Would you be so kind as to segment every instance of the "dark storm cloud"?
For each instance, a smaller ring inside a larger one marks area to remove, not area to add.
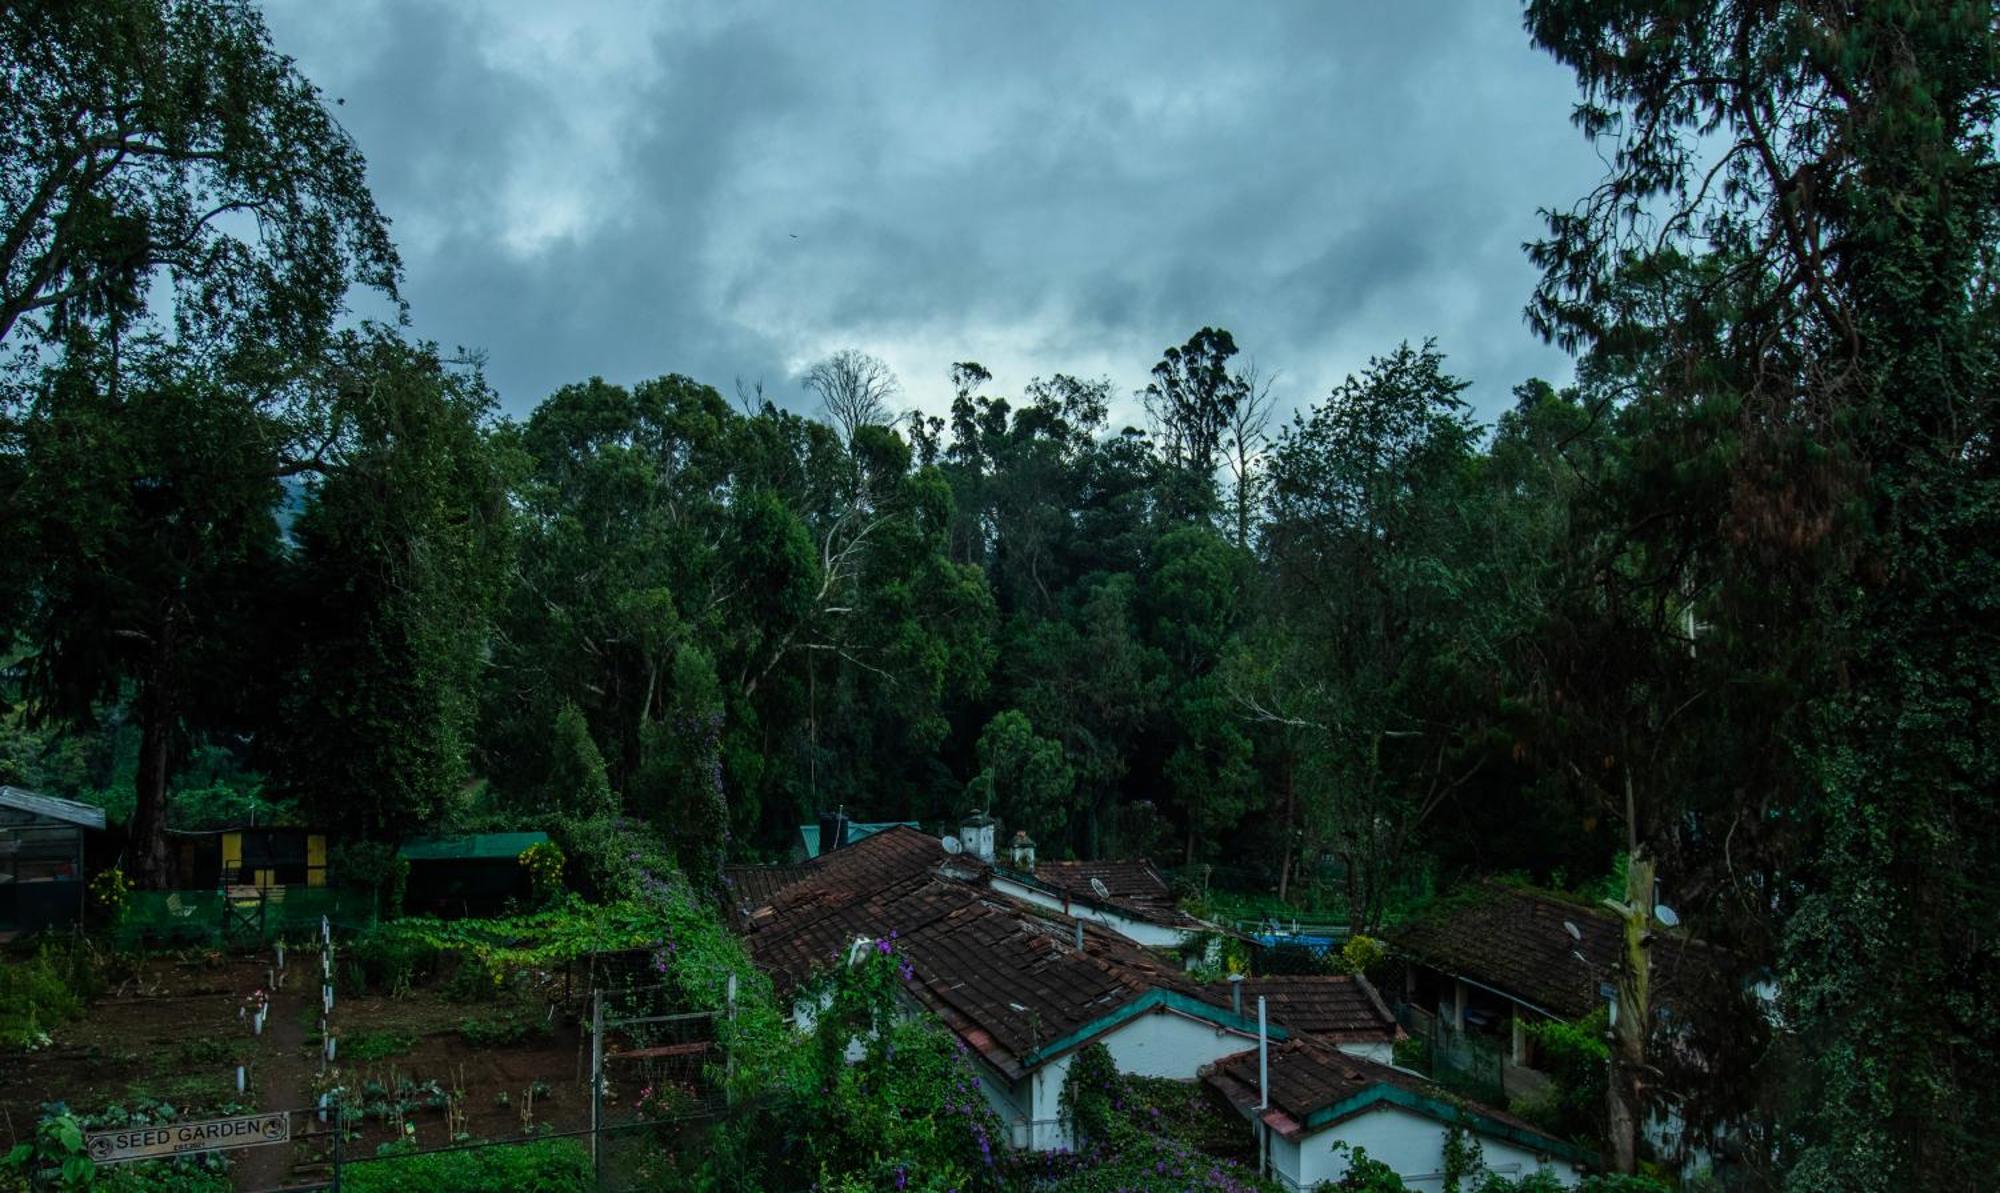
[[[1568,202],[1600,167],[1567,125],[1570,80],[1526,45],[1516,12],[1486,0],[1405,5],[775,5],[764,9],[396,3],[329,12],[286,0],[268,6],[277,43],[331,94],[348,98],[339,113],[368,155],[379,200],[395,221],[419,333],[485,351],[507,408],[522,413],[557,385],[598,373],[618,381],[680,370],[727,389],[739,375],[795,400],[797,370],[828,350],[852,344],[889,359],[915,402],[938,406],[949,361],[981,359],[1010,390],[1037,373],[1109,374],[1122,390],[1138,385],[1162,348],[1207,323],[1228,326],[1292,401],[1309,401],[1399,339],[1436,335],[1489,416],[1526,375],[1565,375],[1567,363],[1526,334],[1519,313],[1533,276],[1518,247],[1539,230],[1535,207]]]

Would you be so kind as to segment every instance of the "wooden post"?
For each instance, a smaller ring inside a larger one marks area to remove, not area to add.
[[[592,1001],[592,1046],[590,1123],[591,1129],[591,1143],[590,1148],[594,1177],[601,1177],[600,1154],[600,1136],[602,1124],[603,1050],[604,1009],[602,991],[594,991]]]
[[[334,1139],[332,1159],[332,1168],[331,1193],[340,1193],[342,1172],[344,1157],[344,1142],[345,1130],[344,1125],[345,1105],[344,1099],[334,1105]]]
[[[725,992],[726,1020],[733,1025],[736,1019],[738,979],[736,973],[732,972],[727,977]],[[735,1074],[734,1052],[733,1045],[734,1041],[733,1032],[725,1043],[725,1099],[730,1098]]]

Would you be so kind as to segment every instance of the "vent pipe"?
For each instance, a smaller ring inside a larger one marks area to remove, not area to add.
[[[1228,978],[1231,988],[1233,1013],[1240,1018],[1243,1014],[1242,999],[1242,984],[1244,980],[1244,975],[1240,973],[1231,973]]]
[[[1259,1089],[1260,1097],[1257,1109],[1260,1113],[1269,1108],[1268,1089],[1268,1042],[1266,997],[1260,995],[1257,1000],[1258,1016]]]
[[[1074,938],[1076,951],[1080,954],[1084,952],[1085,946],[1085,935],[1083,922],[1079,919],[1074,921]]]

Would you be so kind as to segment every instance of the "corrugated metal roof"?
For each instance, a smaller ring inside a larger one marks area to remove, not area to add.
[[[446,838],[420,838],[409,841],[398,850],[400,856],[412,860],[516,859],[521,852],[534,845],[549,841],[547,832],[529,832],[473,834]]]
[[[102,830],[107,826],[103,809],[87,804],[59,797],[45,795],[16,787],[0,785],[0,805],[92,829]]]

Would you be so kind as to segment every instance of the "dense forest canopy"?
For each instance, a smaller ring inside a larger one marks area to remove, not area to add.
[[[0,779],[129,808],[131,870],[162,882],[165,829],[258,808],[382,843],[445,827],[633,817],[662,832],[697,885],[719,892],[723,862],[782,857],[815,811],[934,824],[987,808],[1051,857],[1145,855],[1377,928],[1413,893],[1461,877],[1511,872],[1574,888],[1643,856],[1718,966],[1686,1029],[1702,1041],[1620,1079],[1674,1088],[1700,1127],[1748,1123],[1755,1171],[1793,1189],[1965,1188],[1995,1169],[2000,724],[2000,472],[1995,472],[1997,39],[1990,5],[1534,0],[1528,33],[1579,77],[1578,126],[1608,151],[1603,185],[1548,219],[1530,325],[1579,354],[1573,383],[1518,379],[1512,407],[1486,426],[1467,408],[1448,350],[1418,329],[1289,414],[1229,331],[1207,326],[1162,349],[1142,393],[1058,372],[1006,393],[972,360],[939,378],[900,378],[857,349],[805,372],[800,412],[668,371],[630,386],[584,378],[503,419],[477,363],[347,314],[355,292],[395,299],[398,265],[353,144],[244,4],[226,0],[11,5],[0,19],[0,346],[7,366],[0,398]],[[1781,992],[1775,1022],[1745,992],[1760,982]]]

